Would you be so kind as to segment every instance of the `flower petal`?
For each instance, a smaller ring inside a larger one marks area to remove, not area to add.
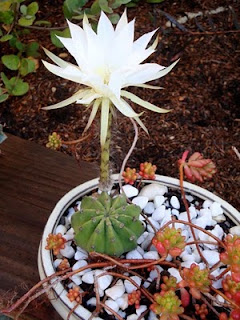
[[[115,31],[116,34],[122,30],[128,23],[127,14],[127,10],[125,9],[117,24]]]
[[[42,61],[43,63],[46,68],[51,72],[56,75],[68,80],[70,80],[77,83],[85,84],[85,81],[83,80],[84,76],[82,72],[79,69],[79,68],[73,65],[69,64],[68,65],[66,68],[62,68],[55,65],[49,63],[43,60]]]
[[[89,104],[94,100],[100,97],[101,97],[101,95],[96,93],[92,90],[90,90],[89,93],[84,96],[83,99],[77,100],[76,103],[79,104]]]
[[[149,32],[143,35],[134,42],[133,47],[135,50],[139,50],[144,49],[146,48],[149,42],[155,33],[158,29],[153,30],[155,31]]]
[[[103,11],[102,10],[98,25],[97,30],[97,34],[101,41],[103,47],[107,49],[108,49],[108,47],[111,43],[114,36],[114,29],[112,24]]]
[[[124,115],[128,117],[137,117],[141,115],[134,112],[134,111],[131,107],[126,101],[122,99],[118,99],[114,96],[113,96],[110,98],[112,102],[119,111]]]
[[[121,96],[125,97],[137,104],[149,110],[159,113],[167,113],[171,111],[166,109],[160,108],[144,100],[143,100],[135,95],[127,91],[123,90],[121,90]]]
[[[156,86],[145,84],[139,84],[134,86],[139,87],[140,87],[148,89],[158,90],[161,89],[165,89],[162,87]]]
[[[174,66],[178,63],[180,59],[177,60],[169,66],[161,70],[150,80],[149,81],[158,79],[164,76],[172,70]]]
[[[71,97],[56,104],[50,106],[44,107],[41,109],[47,110],[58,109],[66,106],[71,104],[75,102],[80,98],[84,97],[89,91],[88,89],[81,89],[72,96]]]
[[[68,66],[70,63],[67,62],[57,56],[45,48],[43,46],[43,49],[46,55],[54,62],[60,67],[64,68]]]
[[[84,130],[85,133],[88,130],[92,123],[97,113],[100,103],[101,103],[101,99],[96,99],[93,105],[92,110],[90,116],[88,120],[88,122]]]
[[[101,116],[101,125],[100,138],[100,142],[102,146],[105,144],[106,139],[108,131],[108,126],[109,112],[110,102],[108,98],[104,98],[102,99]]]
[[[141,120],[140,119],[139,117],[134,117],[134,121],[135,119],[136,121],[144,131],[148,134],[148,130]]]
[[[126,83],[123,84],[123,87],[140,84],[150,81],[154,78],[156,78],[156,76],[160,70],[161,70],[162,66],[152,63],[144,63],[146,64],[139,65],[134,67],[133,71],[130,71],[125,74]]]

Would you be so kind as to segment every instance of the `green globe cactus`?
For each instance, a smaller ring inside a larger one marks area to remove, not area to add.
[[[125,252],[132,250],[137,246],[137,238],[143,233],[144,229],[143,225],[139,219],[139,215],[141,211],[140,207],[133,204],[128,204],[125,195],[120,195],[112,199],[106,192],[102,192],[97,198],[89,196],[83,198],[81,205],[81,210],[75,213],[72,218],[72,223],[75,233],[75,240],[78,245],[89,252],[92,251],[103,253],[114,256],[119,256]]]

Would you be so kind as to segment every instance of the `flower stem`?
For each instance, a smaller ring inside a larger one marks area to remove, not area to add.
[[[112,181],[111,183],[110,172],[109,164],[110,154],[110,148],[111,132],[112,114],[110,110],[109,114],[108,123],[108,128],[106,140],[103,146],[101,146],[101,157],[100,170],[99,189],[102,191],[108,191],[111,189]]]

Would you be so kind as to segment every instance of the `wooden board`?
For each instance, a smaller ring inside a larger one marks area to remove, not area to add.
[[[8,139],[3,142],[0,147],[3,154],[0,158],[0,293],[2,297],[10,297],[15,290],[20,296],[27,291],[26,288],[29,288],[38,282],[39,278],[37,266],[37,256],[38,248],[44,226],[49,216],[57,201],[68,191],[79,184],[98,176],[98,169],[97,165],[83,162],[78,163],[72,158],[59,152],[47,149],[32,142],[23,140],[14,136],[8,135]],[[39,319],[50,320],[61,319],[47,301],[38,311],[34,310],[31,312]]]

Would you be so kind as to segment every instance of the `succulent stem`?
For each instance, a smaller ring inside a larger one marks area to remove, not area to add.
[[[99,189],[102,191],[109,191],[111,188],[110,169],[109,167],[110,151],[111,131],[112,115],[111,110],[109,113],[108,124],[108,128],[106,140],[103,146],[101,146],[101,157],[100,170]]]

